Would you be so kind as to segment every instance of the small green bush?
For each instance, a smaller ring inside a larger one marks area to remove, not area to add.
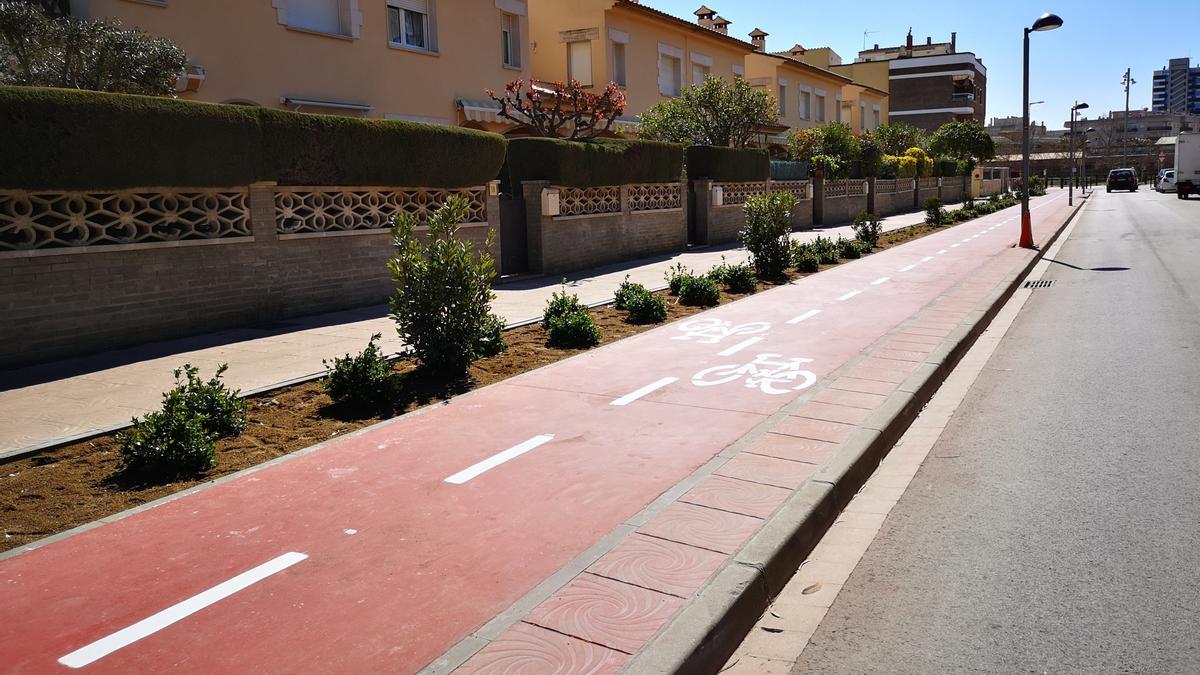
[[[930,225],[943,225],[947,223],[946,211],[943,208],[941,200],[935,197],[931,197],[926,200],[924,207],[926,212],[926,223]]]
[[[857,259],[861,257],[861,251],[859,244],[856,240],[847,239],[839,237],[836,243],[839,253],[839,257],[843,259]]]
[[[745,224],[738,234],[739,242],[751,253],[755,274],[761,279],[777,279],[782,277],[790,261],[790,233],[791,214],[798,200],[790,193],[776,192],[747,196],[745,203]]]
[[[494,356],[504,351],[508,346],[503,336],[505,325],[504,319],[495,314],[489,313],[483,320],[475,350],[478,357],[487,357]]]
[[[761,149],[694,145],[686,149],[686,163],[687,175],[689,179],[707,178],[715,181],[737,182],[764,181],[771,177],[771,164],[768,153]]]
[[[331,365],[326,359],[322,361],[327,373],[322,381],[325,391],[335,403],[344,403],[354,405],[377,405],[388,401],[392,394],[393,380],[391,366],[376,343],[383,336],[377,332],[371,336],[366,347],[358,355],[352,356],[348,353],[343,357],[335,357]]]
[[[852,225],[852,229],[857,239],[862,242],[868,245],[868,249],[873,249],[877,244],[882,232],[882,220],[877,216],[869,212],[863,212],[856,217]]]
[[[614,294],[614,308],[621,310],[627,310],[629,299],[645,290],[644,285],[637,283],[629,282],[629,275],[627,275]]]
[[[707,277],[697,276],[687,276],[681,282],[679,296],[680,303],[685,305],[705,307],[719,305],[720,297],[720,290],[716,283]]]
[[[874,251],[874,247],[870,245],[865,242],[855,240],[855,244],[858,246],[861,257],[862,256],[868,255]]]
[[[239,397],[240,391],[228,389],[221,380],[228,366],[220,365],[213,377],[206,382],[198,378],[198,368],[187,363],[174,371],[175,387],[164,394],[161,408],[140,419],[134,418],[132,429],[117,435],[122,458],[118,471],[158,480],[199,473],[214,465],[215,440],[238,435],[244,431],[247,424],[245,402]]]
[[[757,290],[758,280],[750,266],[744,263],[732,265],[725,262],[726,257],[722,256],[722,263],[713,267],[706,275],[715,282],[725,286],[729,292],[739,294],[752,293]]]
[[[1029,191],[1031,197],[1042,196],[1046,195],[1047,186],[1045,178],[1038,176],[1031,176],[1029,180]]]
[[[837,264],[839,261],[839,255],[840,251],[838,245],[832,240],[822,236],[818,236],[810,243],[813,251],[817,256],[820,264]]]
[[[659,296],[642,287],[639,291],[635,292],[627,298],[626,307],[629,322],[637,324],[661,323],[667,319],[667,306],[665,300]]]
[[[669,289],[672,295],[678,296],[684,280],[694,276],[692,269],[684,267],[682,263],[677,263],[676,265],[669,267],[667,272],[664,273],[664,277],[668,284]]]
[[[402,339],[411,349],[422,365],[435,371],[464,373],[472,362],[497,346],[492,340],[496,333],[496,321],[491,318],[490,304],[494,296],[490,285],[496,274],[494,260],[488,252],[492,247],[494,233],[490,231],[483,251],[476,252],[472,244],[455,236],[459,225],[467,219],[468,203],[462,196],[453,195],[429,219],[428,238],[425,242],[416,234],[417,220],[411,213],[397,215],[393,232],[397,255],[387,263],[397,288],[390,302],[392,316]]]
[[[794,264],[797,270],[802,273],[814,273],[819,271],[820,260],[818,256],[814,251],[807,250],[794,258]]]
[[[973,210],[976,204],[976,200],[971,196],[967,196],[963,203],[963,209]]]
[[[560,348],[581,348],[593,346],[600,341],[600,333],[587,307],[580,302],[577,294],[568,294],[564,285],[562,292],[554,292],[544,311],[542,325],[548,332],[550,346]]]

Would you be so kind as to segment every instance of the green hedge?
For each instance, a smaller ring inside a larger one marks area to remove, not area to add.
[[[810,176],[810,163],[807,161],[777,160],[770,160],[770,177],[774,180],[807,180]]]
[[[39,189],[111,189],[164,186],[227,187],[265,180],[294,185],[384,185],[414,187],[462,187],[480,185],[496,178],[504,160],[505,140],[499,135],[465,129],[415,123],[313,115],[244,106],[188,102],[166,98],[44,88],[0,87],[0,188]]]
[[[165,98],[42,88],[0,87],[0,187],[23,189],[108,189],[161,186],[243,186],[258,179],[261,133],[256,109],[229,105],[203,105]]]
[[[574,142],[558,139],[537,137],[511,139],[508,143],[506,164],[502,173],[505,192],[518,192],[521,181],[546,180],[558,185],[581,187],[642,183],[659,183],[679,181],[683,174],[683,147],[676,144],[646,141],[634,141],[610,139],[596,139],[585,142]]]
[[[706,178],[716,181],[738,182],[767,180],[770,176],[770,160],[767,151],[759,149],[739,149],[715,146],[692,146],[687,149],[687,174],[689,179]]]
[[[933,175],[939,177],[951,177],[961,175],[959,163],[951,159],[937,159],[934,164],[934,171]]]

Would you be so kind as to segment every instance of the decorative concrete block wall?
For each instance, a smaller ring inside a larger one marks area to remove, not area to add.
[[[688,242],[687,182],[577,188],[554,186],[545,181],[526,181],[522,186],[526,210],[529,271],[550,274],[567,272],[612,263],[685,250]]]
[[[820,224],[827,227],[850,222],[861,213],[867,210],[868,204],[868,189],[866,180],[856,179],[852,180],[833,180],[823,181],[822,191],[823,195],[822,203],[819,212],[821,216]]]
[[[885,217],[899,213],[912,211],[914,207],[915,180],[911,179],[868,179],[870,184],[872,205],[868,208],[878,217]]]
[[[797,203],[791,214],[791,227],[793,231],[811,228],[813,222],[811,182],[803,180],[791,181],[717,182],[706,179],[692,181],[696,207],[696,243],[715,245],[735,241],[745,222],[744,206],[747,196],[772,192],[787,192],[797,198]]]
[[[86,193],[0,191],[0,308],[7,318],[0,330],[0,369],[64,357],[260,322],[385,302],[393,289],[386,261],[395,253],[389,231],[393,213],[403,210],[424,219],[452,193],[461,194],[470,204],[469,222],[462,224],[458,235],[482,248],[489,230],[498,229],[499,207],[495,184],[461,191],[372,187],[278,187],[269,183],[224,189],[147,189]],[[491,253],[499,259],[498,237]]]

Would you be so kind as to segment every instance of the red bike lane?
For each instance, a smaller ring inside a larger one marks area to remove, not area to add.
[[[797,396],[799,387],[825,377],[990,259],[1003,254],[1015,239],[1018,211],[1009,209],[501,383],[368,430],[318,449],[0,562],[0,661],[12,672],[44,672],[71,666],[109,672],[138,670],[415,671],[499,613]],[[1061,222],[1067,212],[1065,194],[1035,200],[1037,221]]]

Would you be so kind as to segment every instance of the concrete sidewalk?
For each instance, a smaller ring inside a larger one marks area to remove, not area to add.
[[[127,425],[131,418],[158,407],[162,392],[173,385],[172,371],[184,363],[193,363],[207,377],[222,363],[230,364],[226,379],[230,386],[251,393],[309,379],[324,371],[321,360],[360,351],[373,333],[381,333],[384,352],[393,353],[402,347],[384,304],[339,312],[282,320],[269,325],[240,328],[152,343],[8,371],[0,371],[0,458],[107,432]],[[735,244],[691,250],[674,256],[632,261],[567,275],[568,284],[587,305],[611,301],[614,292],[626,276],[651,288],[663,287],[666,269],[679,263],[702,273],[721,262],[722,255],[731,263],[746,260],[747,252]],[[498,285],[493,309],[511,325],[539,318],[552,292],[559,290],[559,277],[539,277]],[[853,238],[850,226],[794,232],[793,239],[805,241],[821,236]],[[884,218],[885,232],[924,222],[923,210]]]

